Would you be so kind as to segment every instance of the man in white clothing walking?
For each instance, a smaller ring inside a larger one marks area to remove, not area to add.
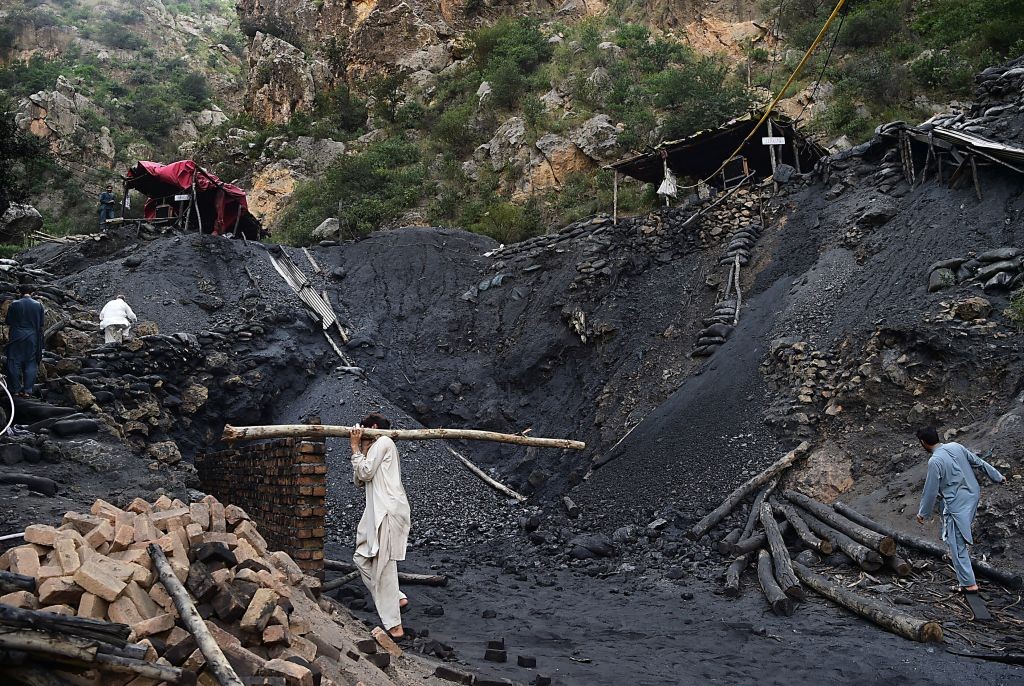
[[[405,635],[401,620],[401,608],[408,604],[408,598],[399,590],[397,562],[405,559],[408,538],[411,525],[409,505],[402,482],[398,451],[393,440],[386,436],[370,439],[363,439],[363,428],[390,429],[390,421],[379,414],[371,414],[354,427],[350,435],[354,484],[365,488],[366,507],[357,529],[356,544],[353,560],[365,585],[370,592],[384,627],[395,640],[403,639]]]
[[[116,343],[120,344],[131,326],[138,320],[131,307],[126,303],[124,295],[119,295],[104,306],[100,314],[100,328],[104,333],[105,344]]]

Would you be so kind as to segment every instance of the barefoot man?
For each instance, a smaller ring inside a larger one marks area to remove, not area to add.
[[[356,546],[353,560],[365,585],[370,592],[384,627],[394,639],[402,639],[405,635],[401,620],[401,608],[408,604],[407,597],[399,590],[397,561],[404,560],[410,528],[410,509],[401,478],[399,456],[394,441],[385,435],[375,439],[363,439],[363,428],[390,429],[390,421],[378,414],[371,414],[353,428],[350,436],[355,486],[365,487],[366,507],[357,529]]]
[[[969,555],[968,546],[974,543],[971,528],[980,499],[980,487],[973,468],[982,468],[990,480],[996,483],[1005,483],[1005,477],[991,465],[958,443],[940,443],[937,430],[930,426],[919,429],[916,434],[925,450],[930,453],[926,481],[920,507],[916,519],[920,525],[933,513],[936,497],[941,495],[943,506],[942,539],[948,544],[951,559],[961,591],[977,593],[978,588]]]

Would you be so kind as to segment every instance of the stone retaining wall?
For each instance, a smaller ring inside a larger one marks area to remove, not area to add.
[[[323,569],[326,507],[326,478],[325,443],[279,439],[261,443],[244,443],[227,450],[197,454],[195,462],[202,489],[226,504],[234,504],[243,508],[258,525],[271,550],[280,550],[288,553],[305,572],[322,577]]]

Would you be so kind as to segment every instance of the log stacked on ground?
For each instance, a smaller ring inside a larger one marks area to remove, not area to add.
[[[943,558],[949,554],[946,546],[887,527],[860,513],[844,503],[837,501],[834,505],[835,510],[849,519],[865,527],[891,537],[901,545],[921,551],[936,557]],[[999,569],[984,561],[972,559],[972,564],[976,575],[995,581],[1011,590],[1018,590],[1024,587],[1024,576]]]
[[[787,596],[799,599],[804,596],[798,580],[793,570],[792,563],[778,524],[774,518],[770,504],[764,501],[761,506],[760,520],[764,528],[774,568],[774,575],[779,585]]]
[[[820,538],[811,531],[803,517],[791,505],[772,500],[773,511],[788,521],[803,544],[809,548],[827,555],[832,553],[834,548],[833,544],[830,540]]]
[[[795,609],[795,601],[782,590],[777,583],[772,571],[773,566],[770,554],[762,548],[758,553],[757,573],[759,582],[765,596],[776,615],[790,617]]]
[[[881,601],[860,595],[812,571],[799,563],[794,563],[795,572],[802,581],[816,592],[824,596],[889,631],[908,639],[921,642],[943,641],[943,633],[941,625],[937,622],[920,619],[903,612]]]
[[[686,532],[687,537],[693,540],[699,539],[726,516],[753,491],[771,481],[797,461],[806,455],[810,448],[810,443],[803,442],[796,448],[785,455],[762,472],[749,479],[734,490],[716,509],[709,513]]]
[[[858,524],[841,515],[831,508],[803,494],[788,489],[783,492],[784,497],[791,502],[803,508],[825,523],[863,545],[884,555],[895,555],[896,547],[893,538]]]
[[[340,662],[347,659],[346,668],[365,670],[352,644],[328,646],[310,631],[310,617],[332,621],[316,604],[322,582],[305,574],[286,553],[268,551],[266,541],[244,510],[209,497],[191,504],[163,496],[151,503],[137,498],[123,509],[98,499],[88,513],[67,512],[60,526],[31,525],[25,531],[25,543],[0,554],[0,582],[5,593],[0,596],[0,683],[23,677],[45,663],[54,682],[64,678],[62,671],[88,668],[102,674],[114,673],[128,676],[116,682],[150,686],[159,682],[240,685],[247,680],[287,686],[311,686],[319,669],[311,664],[320,657],[329,660],[340,675]]]
[[[834,529],[818,519],[809,512],[803,511],[801,515],[807,525],[818,537],[831,541],[841,551],[853,560],[865,571],[876,571],[881,568],[884,561],[880,554],[855,541],[845,534]]]

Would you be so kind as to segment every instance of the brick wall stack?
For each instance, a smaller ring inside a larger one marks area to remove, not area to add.
[[[325,443],[279,439],[260,443],[244,443],[227,450],[198,454],[195,461],[202,489],[218,498],[221,502],[241,506],[258,525],[271,550],[286,551],[306,573],[322,577],[324,553],[326,498],[326,474]]]

